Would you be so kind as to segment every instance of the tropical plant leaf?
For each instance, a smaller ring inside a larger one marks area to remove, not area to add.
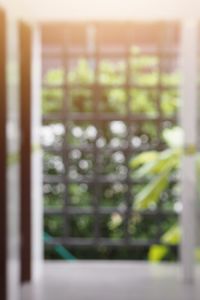
[[[157,162],[158,163],[154,165],[154,167],[149,171],[153,174],[158,174],[162,172],[162,173],[171,172],[175,168],[177,169],[179,165],[180,158],[180,154],[175,150],[169,150],[162,153],[161,153],[159,158]]]
[[[154,262],[159,262],[163,260],[168,253],[169,249],[168,245],[176,246],[177,245],[181,242],[181,230],[179,225],[178,224],[174,224],[162,237],[160,241],[166,245],[153,245],[151,246],[149,251],[148,256],[149,261]],[[199,260],[200,258],[200,250],[196,250],[196,256]]]
[[[133,177],[140,179],[141,178],[152,175],[152,169],[153,171],[156,167],[158,163],[158,160],[154,160],[156,161],[151,161],[147,163],[146,163],[139,168],[133,173]]]
[[[168,176],[168,172],[167,174],[163,174],[159,176],[158,176],[143,188],[141,192],[139,192],[135,199],[134,204],[134,209],[138,210],[142,210],[147,209],[153,204],[157,203],[159,200],[160,196],[162,193],[167,187],[169,183]]]
[[[139,166],[144,164],[147,163],[154,161],[158,158],[159,154],[157,151],[147,151],[149,152],[144,152],[138,155],[132,159],[130,163],[130,167],[134,169],[135,168],[139,167]]]
[[[171,245],[176,245],[180,243],[181,241],[181,230],[179,224],[176,224],[173,226],[162,236],[161,241],[166,244]]]
[[[156,175],[162,173],[171,173],[173,169],[177,169],[179,165],[180,161],[180,150],[176,149],[169,149],[159,153],[157,151],[157,157],[153,160],[145,163],[134,172],[134,176],[137,178],[143,178],[141,177]]]
[[[170,249],[166,246],[162,245],[152,245],[150,248],[148,255],[148,260],[151,262],[159,262],[164,259],[164,258],[167,254],[169,250]]]

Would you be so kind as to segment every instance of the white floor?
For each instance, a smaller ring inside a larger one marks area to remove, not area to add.
[[[195,300],[200,299],[200,284],[198,284],[198,278],[200,283],[200,275],[196,280],[196,284],[184,284],[181,276],[180,267],[173,265],[149,265],[145,263],[125,262],[90,262],[86,262],[64,263],[63,262],[45,263],[43,275],[40,281],[30,286],[24,286],[22,292],[22,300],[112,300]]]

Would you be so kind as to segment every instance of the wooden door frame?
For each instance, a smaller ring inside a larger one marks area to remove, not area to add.
[[[20,67],[20,113],[21,147],[20,152],[21,156],[20,167],[20,187],[21,193],[20,197],[21,201],[21,242],[22,240],[21,249],[21,282],[27,282],[31,281],[31,275],[32,247],[31,243],[32,239],[31,230],[31,223],[32,221],[31,214],[31,167],[31,112],[31,53],[32,35],[31,28],[28,24],[24,22],[20,22],[19,25]]]

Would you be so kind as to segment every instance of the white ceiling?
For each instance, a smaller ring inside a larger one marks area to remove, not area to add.
[[[84,20],[93,19],[121,19],[125,20],[142,19],[174,19],[178,18],[185,19],[192,19],[200,17],[200,0],[21,0],[21,9],[23,9],[23,15],[28,18],[39,20],[66,20],[79,19]]]
[[[78,20],[76,19],[87,20],[107,19],[136,20],[138,19],[142,20],[146,19],[150,20],[155,19],[193,19],[197,18],[200,19],[200,0],[0,0],[0,5],[4,5],[10,8],[10,12],[20,14],[25,18],[31,20]]]

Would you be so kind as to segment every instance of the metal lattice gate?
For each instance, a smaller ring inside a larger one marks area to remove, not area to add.
[[[45,230],[51,238],[46,241],[46,256],[54,257],[51,251],[56,245],[60,244],[73,251],[78,257],[128,258],[145,258],[151,244],[160,244],[163,231],[177,220],[177,212],[173,209],[176,198],[171,189],[162,196],[156,208],[138,212],[133,209],[134,197],[145,183],[145,179],[141,181],[135,178],[131,165],[131,159],[141,152],[152,150],[161,151],[167,147],[163,139],[163,130],[177,124],[177,114],[179,102],[179,78],[178,74],[179,44],[179,25],[175,23],[114,23],[91,23],[42,24],[43,42],[43,127],[44,165]]]

